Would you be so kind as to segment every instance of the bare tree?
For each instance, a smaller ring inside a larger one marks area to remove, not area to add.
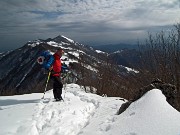
[[[141,54],[143,59],[143,63],[140,70],[141,71],[142,83],[146,84],[144,82],[148,79],[158,78],[162,80],[163,82],[170,83],[176,86],[178,92],[177,95],[177,100],[180,101],[180,52],[180,24],[178,24],[173,27],[175,28],[169,31],[170,32],[165,32],[163,31],[155,35],[149,34],[148,39],[147,39],[144,47],[142,51],[141,49]]]

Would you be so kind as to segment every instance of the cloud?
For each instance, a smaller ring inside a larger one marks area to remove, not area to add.
[[[29,35],[29,39],[38,38],[46,38],[56,36],[55,34],[63,34],[79,40],[79,42],[84,42],[88,41],[88,43],[94,42],[99,43],[104,43],[105,39],[104,38],[105,36],[108,42],[123,42],[132,40],[134,42],[138,38],[144,38],[144,34],[148,31],[156,31],[161,28],[165,28],[178,22],[180,18],[180,1],[178,0],[134,0],[76,0],[26,0],[28,1],[20,0],[4,0],[0,2],[0,15],[1,19],[0,24],[0,36],[6,37],[6,34],[9,38],[14,40],[13,43],[16,43],[15,39],[20,40],[27,40]],[[16,36],[20,38],[12,38],[12,36]],[[127,34],[132,35],[127,38]],[[24,35],[26,38],[23,39]]]

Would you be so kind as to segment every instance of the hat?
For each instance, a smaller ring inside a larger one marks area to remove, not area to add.
[[[62,53],[60,54],[64,54],[64,50],[62,48],[59,48],[55,51]]]

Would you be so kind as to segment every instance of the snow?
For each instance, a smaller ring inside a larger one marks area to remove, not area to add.
[[[84,66],[85,68],[97,73],[98,71],[98,70],[89,65],[83,64],[83,68]]]
[[[58,43],[57,43],[53,41],[50,41],[46,43],[52,46],[58,47],[59,46]]]
[[[94,50],[98,53],[104,53],[102,54],[106,53],[100,50]]]
[[[16,88],[20,86],[18,85],[22,85],[21,84],[24,80],[26,77],[30,72],[35,65],[36,64],[36,60],[32,65],[30,69],[29,67],[29,70],[27,72],[16,86]],[[21,64],[21,66],[22,66],[22,65]]]
[[[117,50],[119,51],[112,52],[115,54],[121,53],[125,50]]]
[[[61,58],[62,62],[66,64],[67,65],[69,65],[69,63],[78,63],[79,55],[79,53],[84,53],[84,54],[86,53],[80,50],[74,50],[73,48],[69,47],[64,47],[61,45],[66,45],[64,44],[69,45],[71,44],[67,43],[63,43],[65,42],[58,43],[53,41],[50,41],[46,43],[48,44],[55,47],[60,47],[65,50],[67,50],[65,51],[69,50],[67,54],[66,52]],[[73,55],[75,57],[76,57],[77,60],[74,59],[70,59],[68,55],[70,54]],[[72,42],[70,38],[69,40],[67,37],[61,35],[62,37],[67,39],[69,41],[74,43],[73,39]],[[50,53],[52,54],[56,53],[54,52]]]
[[[140,72],[136,70],[128,67],[125,67],[129,73],[130,72],[138,73]]]
[[[124,112],[120,115],[116,115],[119,108],[124,101],[121,100],[117,97],[105,97],[99,96],[95,94],[87,93],[77,84],[68,84],[63,90],[64,102],[54,102],[52,90],[46,92],[44,101],[41,98],[44,93],[37,93],[14,96],[1,96],[0,99],[0,135],[119,135],[166,135],[180,135],[180,113],[167,103],[165,97],[160,90],[155,89],[150,91],[139,100],[131,104],[129,108]]]
[[[180,113],[177,111],[171,106],[167,102],[165,97],[160,90],[155,89],[150,91],[144,96],[140,99],[132,104],[130,106],[127,110],[118,117],[118,121],[115,122],[112,128],[115,132],[121,132],[121,134],[125,134],[144,135],[179,135],[180,133]],[[121,128],[115,128],[119,126],[121,126]]]
[[[72,52],[67,52],[72,55],[73,55],[79,59],[79,53],[74,51]]]
[[[62,35],[61,36],[69,41],[69,42],[74,43],[74,41],[73,40],[66,37]]]
[[[41,43],[39,40],[35,40],[37,41],[32,41],[35,43],[29,43],[28,46],[35,47]],[[31,42],[30,40],[29,42]]]
[[[67,53],[65,53],[61,58],[62,62],[66,64],[67,65],[69,65],[69,63],[79,63],[77,62],[79,61],[75,60],[69,58]]]

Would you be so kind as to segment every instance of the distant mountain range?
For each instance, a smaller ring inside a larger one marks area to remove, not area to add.
[[[100,45],[93,46],[94,49],[96,49],[110,53],[115,52],[119,50],[129,49],[132,50],[133,49],[138,50],[138,45],[134,44],[125,44],[122,43],[118,44],[114,44]]]
[[[109,54],[108,57],[116,63],[116,64],[125,66],[130,67],[138,67],[140,64],[141,59],[139,55],[139,46],[135,44],[134,45],[130,44],[125,44],[122,43],[118,44],[111,44],[103,45],[93,46],[94,49],[100,50],[108,53]]]

